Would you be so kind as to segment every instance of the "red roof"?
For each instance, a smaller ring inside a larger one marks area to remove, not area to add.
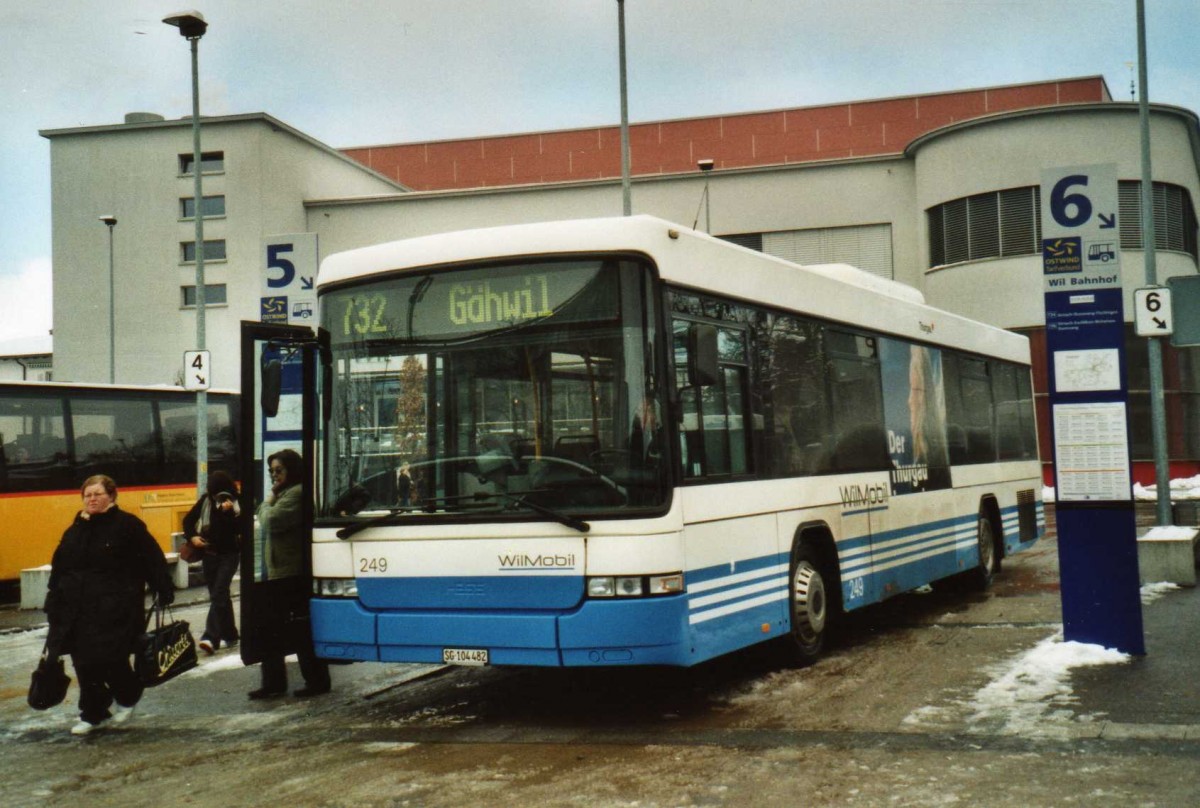
[[[959,121],[1014,110],[1075,103],[1112,101],[1103,77],[1091,77],[820,106],[630,125],[631,173],[636,176],[696,171],[696,160],[712,158],[717,169],[799,163],[902,153],[909,142],[928,132]],[[591,180],[620,177],[620,127],[605,127],[419,143],[383,145],[342,149],[345,155],[415,190],[424,191]]]

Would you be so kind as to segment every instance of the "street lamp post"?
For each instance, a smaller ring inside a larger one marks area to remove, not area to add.
[[[704,176],[705,180],[703,195],[703,203],[705,211],[706,225],[706,233],[711,234],[710,200],[709,193],[709,178],[714,166],[714,159],[702,159],[697,162],[697,166]],[[695,229],[695,223],[692,228]]]
[[[115,383],[115,306],[114,283],[114,229],[118,221],[116,217],[110,214],[99,217],[99,221],[106,225],[108,230],[109,262],[108,288],[109,316],[109,384]]]
[[[620,108],[621,167],[622,183],[623,215],[630,216],[632,211],[631,196],[631,178],[627,83],[625,21],[624,0],[617,0],[618,9]]]
[[[202,161],[199,104],[198,42],[208,27],[201,12],[192,10],[169,15],[162,20],[165,24],[178,28],[181,35],[189,41],[191,54],[193,153],[192,168],[194,183],[195,267],[196,325],[196,350],[202,351],[206,348],[205,317],[206,294],[204,268],[204,246],[202,196]],[[206,482],[208,457],[207,400],[206,390],[198,390],[196,397],[196,472],[198,492],[204,490]]]

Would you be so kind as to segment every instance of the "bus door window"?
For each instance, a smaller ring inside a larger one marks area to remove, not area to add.
[[[833,470],[841,472],[884,469],[888,467],[887,441],[883,426],[883,410],[878,348],[874,337],[832,330],[826,333],[827,360],[829,364],[833,421]]]
[[[690,385],[687,377],[689,320],[676,319],[673,323],[677,382],[682,419],[680,435],[680,449],[685,476],[689,477],[743,474],[749,470],[746,385],[748,376],[746,334],[743,330],[720,327],[717,333],[719,371],[717,383],[698,387]]]
[[[324,458],[325,441],[318,442],[321,453],[317,462],[322,465],[332,459],[330,490],[342,493],[354,486],[365,488],[374,503],[390,506],[398,502],[397,482],[399,469],[405,464],[415,464],[426,459],[429,354],[411,353],[382,356],[365,356],[339,360],[336,364],[336,396],[332,408],[338,425],[332,458]],[[425,481],[413,470],[409,477],[420,491]],[[409,486],[410,499],[415,497]],[[326,372],[318,366],[318,373]]]

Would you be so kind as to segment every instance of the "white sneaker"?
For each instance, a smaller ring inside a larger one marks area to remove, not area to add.
[[[130,720],[133,715],[135,708],[134,706],[124,706],[117,704],[114,706],[113,715],[110,720],[115,724],[120,725],[124,724]]]
[[[93,724],[89,722],[81,720],[70,729],[71,734],[78,736],[84,736],[96,731],[100,730],[102,725],[98,724]]]

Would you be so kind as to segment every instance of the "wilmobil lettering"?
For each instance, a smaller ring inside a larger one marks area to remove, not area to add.
[[[526,554],[499,554],[498,559],[501,569],[525,570],[530,569],[574,569],[576,564],[574,553],[566,553],[562,554],[540,554],[533,556]]]
[[[870,484],[866,485],[855,485],[839,486],[839,493],[843,507],[868,507],[886,504],[889,492],[887,486],[880,484]]]

